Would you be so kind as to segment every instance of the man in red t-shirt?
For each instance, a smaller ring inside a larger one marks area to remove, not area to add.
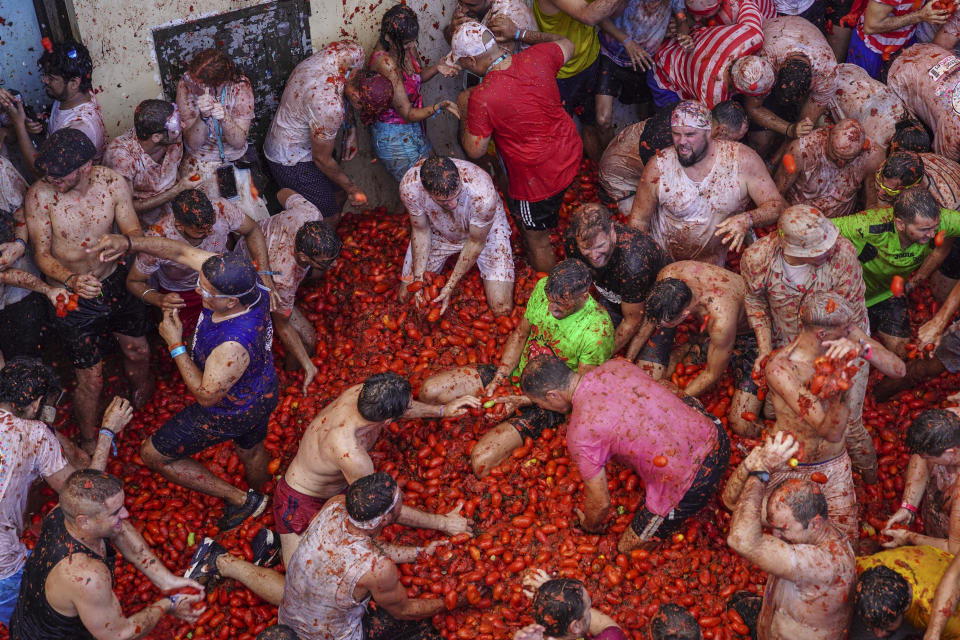
[[[511,209],[524,230],[531,266],[538,271],[549,272],[557,261],[549,237],[552,229],[556,228],[564,192],[576,175],[582,154],[582,143],[571,118],[563,108],[555,79],[556,74],[574,52],[573,42],[559,36],[553,41],[535,45],[514,55],[499,46],[490,30],[476,22],[465,22],[458,27],[451,44],[453,61],[468,71],[483,78],[480,84],[461,93],[458,100],[461,117],[460,137],[467,156],[476,160],[486,155],[492,137],[507,174]]]

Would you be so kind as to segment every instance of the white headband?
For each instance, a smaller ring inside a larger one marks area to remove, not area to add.
[[[395,489],[392,503],[386,511],[373,519],[361,522],[355,519],[348,514],[348,521],[354,526],[360,529],[368,531],[372,530],[378,527],[391,512],[398,502],[400,497],[400,490],[398,485]]]

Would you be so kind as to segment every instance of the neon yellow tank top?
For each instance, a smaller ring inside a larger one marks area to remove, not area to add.
[[[532,0],[533,12],[539,30],[560,35],[570,40],[575,46],[575,52],[571,58],[561,69],[557,75],[559,79],[571,77],[585,70],[596,60],[599,53],[599,43],[596,27],[582,23],[559,9],[556,14],[550,15],[544,14],[540,8],[537,0]]]

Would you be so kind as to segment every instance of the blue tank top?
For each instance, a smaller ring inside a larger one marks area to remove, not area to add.
[[[260,300],[245,314],[219,322],[214,323],[211,318],[211,311],[204,307],[196,327],[192,347],[192,358],[202,370],[207,358],[216,347],[228,341],[237,342],[245,348],[249,356],[249,364],[244,372],[220,402],[206,409],[210,414],[225,416],[243,414],[263,396],[274,391],[278,383],[272,352],[273,327],[269,309],[270,305],[269,291],[260,284]]]

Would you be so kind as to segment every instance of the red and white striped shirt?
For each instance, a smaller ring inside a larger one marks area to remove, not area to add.
[[[894,31],[875,34],[866,34],[863,29],[864,21],[863,13],[859,18],[856,29],[858,36],[872,52],[882,54],[886,51],[889,54],[901,49],[910,39],[913,35],[917,25],[913,24]],[[916,10],[914,0],[874,0],[893,7],[890,16],[900,16],[908,14]]]
[[[714,16],[720,24],[726,25],[730,25],[738,23],[739,13],[742,7],[753,5],[757,7],[763,21],[777,17],[778,13],[774,0],[723,0],[719,10]]]
[[[665,42],[655,55],[655,75],[660,86],[679,95],[683,99],[699,100],[710,109],[730,96],[724,81],[726,69],[736,59],[758,51],[763,46],[762,15],[758,2],[751,0],[742,1],[737,24],[695,28],[690,34],[695,46],[689,51],[680,46],[674,39]]]

